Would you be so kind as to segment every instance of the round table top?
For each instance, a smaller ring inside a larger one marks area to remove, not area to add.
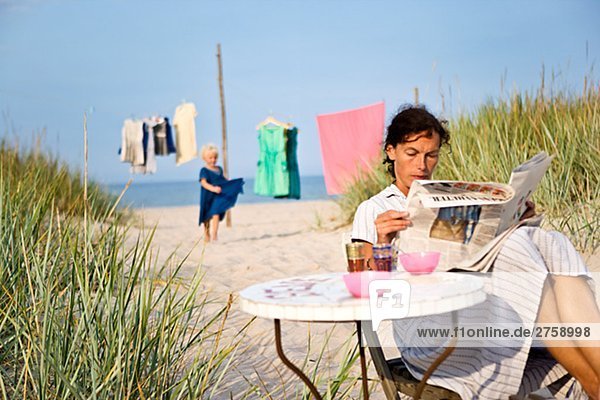
[[[347,321],[372,320],[368,298],[355,298],[348,291],[343,280],[344,272],[315,275],[298,276],[255,284],[244,289],[239,293],[242,311],[262,318],[304,321]],[[411,289],[408,317],[413,317],[444,313],[468,307],[483,302],[486,297],[483,278],[469,274],[450,272],[437,272],[427,275],[412,275],[405,272],[397,272],[392,275],[392,279],[402,279],[409,282]]]

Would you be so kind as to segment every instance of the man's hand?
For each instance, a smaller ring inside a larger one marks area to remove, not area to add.
[[[398,231],[404,230],[411,225],[408,212],[402,212],[393,210],[389,210],[381,214],[379,214],[375,220],[375,224],[378,237],[377,240],[378,243],[390,243]]]
[[[527,207],[525,211],[521,217],[520,220],[524,220],[525,219],[530,218],[536,215],[535,208],[535,203],[529,200],[527,200],[526,203],[526,207]]]

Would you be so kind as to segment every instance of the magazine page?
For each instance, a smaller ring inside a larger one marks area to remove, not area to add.
[[[526,210],[526,201],[530,199],[550,165],[553,157],[542,151],[513,170],[508,184],[515,190],[515,197],[505,205],[502,211],[501,218],[502,222],[498,228],[498,234],[515,225]]]
[[[505,204],[514,197],[514,190],[508,185],[493,183],[482,183],[455,181],[414,181],[411,187],[407,201],[412,226],[398,233],[396,244],[403,252],[424,251],[439,251],[441,256],[438,270],[442,271],[471,264],[475,261],[482,259],[493,245],[501,220],[501,214]]]

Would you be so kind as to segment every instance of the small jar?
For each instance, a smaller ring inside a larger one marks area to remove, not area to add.
[[[379,271],[386,271],[391,272],[393,269],[393,250],[391,244],[375,244],[372,246],[373,256],[374,270]]]
[[[359,272],[364,270],[365,259],[364,252],[364,244],[360,242],[354,242],[352,243],[346,243],[346,249],[347,261],[348,265],[347,268],[348,272]]]

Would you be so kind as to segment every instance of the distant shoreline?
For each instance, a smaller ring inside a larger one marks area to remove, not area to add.
[[[137,182],[136,185],[150,185],[157,184],[180,183],[188,183],[192,181],[197,182],[193,179],[187,179],[185,180],[172,180],[174,181],[167,180],[153,181],[151,182],[147,181],[141,182]],[[101,186],[106,187],[110,187],[119,186],[124,187],[127,183],[127,181],[123,181],[119,182],[107,182],[97,183]],[[307,178],[311,179],[314,178],[320,178],[324,180],[324,175],[301,175],[300,178],[301,180]],[[254,176],[250,177],[241,177],[246,181],[250,180],[254,180]],[[135,174],[130,177],[135,180]]]
[[[163,207],[195,206],[199,205],[200,186],[196,180],[186,180],[184,181],[149,182],[133,182],[125,193],[121,202],[121,206],[128,206],[135,209]],[[254,195],[254,178],[245,178],[244,193],[239,196],[237,204],[277,203],[311,201],[318,200],[335,200],[339,196],[331,196],[327,194],[323,176],[301,176],[301,199],[276,199],[272,197]],[[102,185],[107,191],[114,195],[119,195],[126,184],[114,184]]]

